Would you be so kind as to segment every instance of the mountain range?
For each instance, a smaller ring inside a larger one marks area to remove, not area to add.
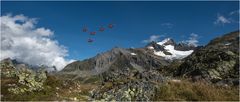
[[[42,87],[30,84],[32,81],[28,79],[25,84],[21,84],[29,87],[28,82],[32,88],[30,91],[36,91],[34,87],[40,88],[43,90],[47,87],[53,87],[51,83],[58,83],[54,87],[56,86],[68,89],[68,84],[71,88],[75,85],[96,85],[96,88],[87,91],[87,100],[99,100],[112,101],[110,100],[125,101],[133,100],[140,101],[148,101],[159,100],[159,92],[162,92],[162,86],[167,85],[172,82],[177,83],[182,83],[186,80],[192,83],[203,81],[208,84],[221,87],[225,86],[234,87],[239,86],[239,31],[234,31],[214,39],[204,46],[196,46],[182,42],[176,43],[172,38],[167,38],[159,42],[152,42],[141,48],[122,48],[116,47],[108,51],[99,54],[94,57],[80,61],[76,61],[66,65],[64,69],[58,72],[47,73],[48,78],[39,78],[46,80],[46,82],[36,81]],[[13,80],[21,79],[23,75],[18,73],[26,72],[20,70],[19,65],[27,67],[28,70],[30,66],[23,63],[20,63],[15,60],[6,59],[1,62],[1,72],[2,78],[10,77],[7,74],[14,72],[14,74],[10,74],[11,77],[19,76]],[[39,72],[43,74],[34,74],[34,76],[39,75],[44,76],[43,71]],[[12,92],[18,93],[18,91],[16,90]],[[11,93],[7,92],[8,96]],[[29,72],[33,71],[26,71]]]

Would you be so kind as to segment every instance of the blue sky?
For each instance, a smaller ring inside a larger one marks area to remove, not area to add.
[[[159,41],[166,37],[173,38],[176,42],[187,40],[191,33],[198,34],[198,45],[205,45],[212,39],[216,37],[229,32],[238,30],[239,26],[239,2],[198,2],[145,2],[68,2],[64,1],[60,2],[45,2],[1,2],[1,16],[10,13],[14,15],[22,14],[31,18],[38,18],[38,22],[37,26],[51,29],[55,33],[51,39],[55,39],[63,46],[67,47],[69,56],[66,58],[80,60],[92,57],[99,53],[110,49],[115,46],[127,48],[134,47],[142,47],[147,44],[142,41],[148,39],[151,35],[164,35],[164,37],[160,37]],[[97,32],[96,36],[91,36],[87,33],[82,32],[82,28],[85,24],[90,30],[96,30],[100,26],[106,26],[110,23],[116,24],[113,29],[108,29],[103,32]],[[96,40],[92,43],[88,43],[87,40],[90,37]]]

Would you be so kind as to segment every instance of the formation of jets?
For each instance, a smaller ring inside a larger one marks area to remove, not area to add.
[[[97,34],[97,31],[89,31],[88,27],[84,26],[82,29],[82,32],[88,33],[90,33],[88,34],[93,36]],[[106,27],[102,26],[101,25],[98,29],[99,32],[103,32],[107,29],[105,28],[112,29],[114,26],[114,24],[108,24],[108,26]],[[90,37],[87,41],[90,43],[94,42],[95,41],[91,38]]]

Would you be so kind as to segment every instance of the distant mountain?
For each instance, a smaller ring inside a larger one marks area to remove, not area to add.
[[[150,53],[143,48],[135,49],[134,49],[133,49],[113,48],[113,49],[104,53],[99,54],[95,57],[81,61],[77,61],[72,63],[68,65],[61,71],[59,73],[67,75],[75,76],[75,78],[74,79],[82,77],[97,75],[107,72],[111,70],[115,70],[122,71],[128,69],[133,69],[141,72],[144,71],[152,69],[158,69],[164,66],[168,66],[170,62],[161,57],[156,56],[151,53]]]
[[[149,43],[146,47],[142,48],[133,48],[129,49],[117,48],[117,47],[112,49],[112,50],[99,54],[93,58],[87,59],[83,61],[77,61],[70,64],[66,66],[63,70],[58,73],[67,77],[73,77],[73,79],[81,78],[89,76],[99,75],[105,72],[107,72],[111,70],[117,70],[122,71],[129,68],[134,69],[141,72],[144,71],[150,70],[152,69],[157,70],[169,65],[174,59],[180,59],[184,58],[192,53],[196,47],[190,46],[186,44],[182,43],[180,44],[176,44],[172,39],[168,38],[160,42],[153,42]]]
[[[175,43],[173,39],[167,38],[162,41],[160,42],[152,42],[146,46],[148,49],[152,50],[155,55],[163,57],[166,59],[170,60],[177,59],[181,59],[186,57],[192,53],[196,48],[195,46],[189,45],[185,43],[178,43],[180,44]]]
[[[43,69],[49,72],[50,73],[55,73],[56,71],[56,70],[55,66],[51,67],[42,65],[43,66],[32,65],[25,63],[15,59],[7,58],[5,59],[4,59],[0,61],[1,63],[5,63],[10,65],[13,66],[18,70],[22,68],[26,68],[31,70],[36,71],[40,69]]]
[[[22,68],[33,69],[31,70],[36,69],[34,70],[38,69],[33,67],[32,66],[22,62],[16,60],[16,59],[7,58],[0,61],[2,64],[5,64],[13,67],[14,65],[14,69],[18,70]]]

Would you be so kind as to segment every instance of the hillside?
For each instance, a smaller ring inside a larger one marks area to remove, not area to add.
[[[210,43],[205,46],[197,51],[196,51],[185,59],[183,64],[180,65],[176,74],[178,76],[190,77],[194,79],[195,80],[201,79],[203,78],[217,84],[231,84],[238,85],[239,83],[239,35],[239,31],[235,31],[217,38],[210,41]]]

